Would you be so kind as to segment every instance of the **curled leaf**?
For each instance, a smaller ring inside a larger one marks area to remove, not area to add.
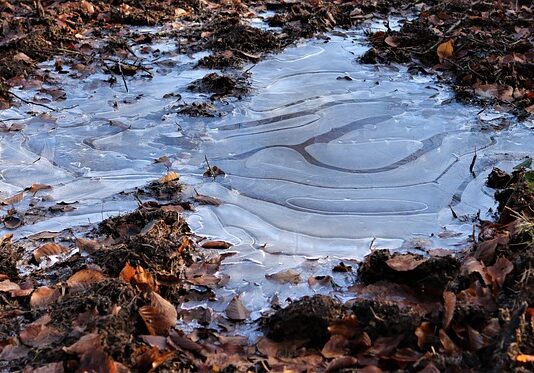
[[[453,55],[454,49],[453,42],[454,41],[450,40],[448,41],[440,44],[437,48],[437,54],[441,62],[446,58],[452,57]]]
[[[232,300],[227,307],[225,311],[226,315],[230,320],[237,321],[241,321],[245,320],[250,316],[250,312],[243,304],[238,295],[232,299]]]
[[[151,305],[142,307],[139,309],[139,313],[146,325],[148,330],[151,335],[168,335],[170,328],[175,326],[177,319],[177,311],[173,305],[158,294],[152,291],[151,296]]]
[[[65,247],[56,243],[47,243],[41,246],[33,252],[33,256],[34,260],[38,263],[40,263],[43,258],[48,256],[59,255],[68,252],[68,249]]]
[[[90,285],[104,280],[106,277],[101,271],[90,269],[82,269],[70,277],[67,281],[67,285],[70,287],[82,287]]]
[[[159,179],[160,182],[163,183],[168,183],[179,179],[180,175],[177,173],[173,171],[170,171],[164,176]]]
[[[45,307],[54,302],[60,297],[60,293],[59,289],[52,288],[46,287],[40,287],[33,292],[30,298],[30,307],[35,308]]]

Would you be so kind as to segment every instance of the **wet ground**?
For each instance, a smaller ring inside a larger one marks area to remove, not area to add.
[[[531,122],[518,123],[506,115],[454,103],[452,90],[441,86],[434,77],[409,74],[404,66],[365,66],[355,61],[367,48],[362,30],[383,28],[376,22],[356,31],[334,32],[323,38],[307,41],[248,67],[252,81],[252,93],[242,99],[230,98],[214,103],[215,117],[190,117],[176,113],[182,107],[210,95],[188,91],[189,83],[213,71],[194,67],[204,53],[191,56],[179,55],[177,42],[161,37],[147,49],[134,49],[142,58],[156,63],[151,78],[126,78],[110,86],[109,75],[97,73],[80,80],[80,72],[65,68],[66,73],[51,72],[68,95],[64,101],[47,103],[60,111],[52,112],[43,107],[26,105],[1,112],[1,121],[25,126],[21,131],[2,133],[2,197],[12,196],[36,182],[53,186],[35,198],[26,198],[16,207],[28,206],[36,210],[35,217],[12,233],[17,237],[97,222],[137,207],[137,199],[119,193],[138,187],[165,174],[168,166],[153,160],[166,155],[189,187],[186,196],[197,192],[224,200],[219,207],[202,206],[186,217],[195,233],[231,242],[236,255],[224,260],[221,271],[230,275],[230,281],[219,293],[221,303],[212,306],[222,310],[237,292],[256,318],[276,293],[281,300],[318,292],[332,292],[331,286],[311,288],[306,280],[313,275],[327,275],[341,260],[353,265],[373,248],[400,248],[418,251],[433,247],[444,247],[453,250],[468,246],[478,212],[484,218],[491,217],[494,199],[484,182],[493,165],[508,169],[533,152]],[[288,286],[265,275],[281,272],[294,269],[299,284]],[[206,159],[227,173],[213,180],[202,176]],[[64,201],[76,209],[52,216],[38,212]],[[355,279],[351,273],[337,273],[334,278],[336,285],[347,285]],[[16,94],[36,102],[43,94],[26,90]],[[138,33],[157,35],[158,28],[139,28]],[[29,110],[46,114],[29,116]],[[260,19],[254,24],[265,27]]]

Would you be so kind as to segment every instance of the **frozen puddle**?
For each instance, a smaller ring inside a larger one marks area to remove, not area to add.
[[[230,114],[216,118],[192,118],[176,115],[172,108],[177,98],[162,98],[166,93],[179,93],[187,103],[199,97],[186,92],[185,86],[209,72],[193,68],[195,59],[164,51],[162,60],[176,63],[175,67],[154,68],[154,78],[128,80],[129,94],[119,82],[110,88],[107,75],[97,74],[83,81],[56,74],[69,96],[60,106],[68,109],[52,114],[56,120],[38,118],[17,121],[27,124],[21,133],[1,133],[1,196],[9,196],[34,183],[52,184],[52,202],[78,202],[76,210],[53,219],[22,227],[15,232],[18,237],[44,230],[60,230],[73,225],[84,224],[136,208],[135,200],[114,197],[118,192],[141,185],[164,174],[165,168],[152,162],[165,154],[174,159],[173,168],[201,193],[220,198],[226,203],[216,208],[202,206],[188,217],[191,225],[199,234],[231,241],[237,254],[225,260],[222,270],[232,278],[220,295],[229,301],[232,293],[242,293],[246,306],[257,311],[266,306],[268,298],[278,293],[280,299],[320,291],[333,291],[329,285],[313,289],[306,281],[310,275],[332,275],[332,267],[341,260],[362,258],[372,247],[411,248],[415,246],[462,247],[472,232],[474,223],[469,219],[480,210],[482,217],[488,217],[493,192],[484,186],[486,176],[494,165],[509,169],[534,150],[533,135],[525,124],[516,124],[502,131],[483,131],[485,127],[506,118],[499,115],[479,113],[480,109],[447,102],[452,96],[451,90],[439,86],[433,78],[409,75],[405,67],[359,65],[354,58],[366,50],[360,33],[307,42],[261,62],[251,70],[254,90],[249,98],[229,104]],[[281,285],[266,279],[264,275],[292,268],[299,272],[303,282],[297,286]],[[202,179],[204,155],[227,173],[226,178]],[[27,107],[0,112],[0,118],[27,118]],[[353,281],[352,274],[336,274],[333,279],[339,286]],[[474,177],[469,169],[476,150]],[[172,43],[160,45],[173,52]],[[32,99],[33,92],[18,92]],[[454,219],[449,205],[460,218]]]

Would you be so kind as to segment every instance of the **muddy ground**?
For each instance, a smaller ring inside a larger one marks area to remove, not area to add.
[[[534,243],[534,173],[526,163],[511,174],[495,169],[488,178],[488,186],[495,188],[499,209],[495,222],[480,222],[480,231],[472,248],[460,254],[438,249],[419,254],[373,251],[357,269],[359,280],[349,290],[350,302],[320,296],[295,300],[283,310],[275,304],[258,325],[266,335],[254,342],[235,334],[236,325],[249,321],[250,313],[236,296],[222,315],[208,309],[184,310],[179,306],[189,300],[213,300],[215,290],[229,279],[218,272],[219,264],[229,253],[229,243],[206,240],[190,232],[182,214],[199,203],[220,204],[208,196],[183,197],[178,175],[171,172],[135,194],[140,204],[136,212],[104,221],[92,230],[68,229],[59,233],[44,232],[13,243],[11,235],[3,236],[0,247],[0,370],[53,372],[72,371],[118,372],[127,371],[355,371],[531,371],[534,367],[533,247]],[[165,31],[179,40],[181,54],[208,49],[213,52],[199,64],[224,70],[192,83],[190,90],[210,93],[210,100],[178,108],[188,115],[217,115],[211,101],[247,94],[247,77],[238,69],[299,40],[339,27],[348,27],[364,19],[393,11],[421,14],[398,30],[369,35],[374,48],[364,56],[366,62],[400,62],[413,64],[413,73],[447,72],[442,77],[454,85],[460,99],[480,100],[525,118],[532,110],[532,4],[528,2],[474,2],[458,1],[418,3],[407,1],[284,1],[234,1],[222,2],[165,0],[161,1],[0,1],[0,102],[3,108],[20,103],[20,99],[7,91],[11,87],[35,87],[48,81],[47,72],[36,67],[38,62],[54,58],[57,71],[71,65],[83,76],[101,68],[110,74],[110,84],[121,84],[123,76],[150,77],[150,68],[132,49],[132,45],[150,45],[150,40],[124,26],[174,23],[173,31]],[[35,184],[22,193],[3,200],[5,228],[15,229],[33,221],[16,207],[28,195],[39,195],[47,186]],[[265,8],[277,12],[267,23],[283,29],[279,33],[252,28],[245,21]],[[50,99],[34,103],[50,107],[66,93],[49,90]],[[70,206],[59,206],[46,214],[67,212]],[[192,332],[175,326],[195,322]],[[352,271],[350,267],[339,265],[332,271]]]

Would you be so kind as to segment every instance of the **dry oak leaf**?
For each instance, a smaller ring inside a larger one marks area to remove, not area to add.
[[[231,245],[233,244],[223,241],[207,241],[202,244],[202,247],[206,249],[227,249],[233,246]]]
[[[151,296],[151,305],[142,307],[139,309],[139,313],[146,325],[148,330],[151,335],[168,335],[170,328],[175,326],[177,319],[177,313],[176,309],[173,305],[158,294],[152,291]]]
[[[91,333],[81,337],[78,341],[71,345],[67,347],[63,347],[62,350],[67,353],[70,354],[82,355],[90,351],[101,347],[101,336],[97,333]]]
[[[160,183],[168,183],[179,179],[180,175],[177,173],[173,171],[170,171],[164,176],[159,179]]]
[[[326,373],[338,371],[342,369],[354,367],[358,362],[358,361],[355,357],[347,356],[343,356],[336,358],[329,363],[326,368]]]
[[[40,287],[35,290],[32,294],[30,298],[30,304],[31,308],[36,308],[45,307],[56,301],[60,297],[60,293],[59,289],[46,287]]]
[[[41,348],[60,341],[63,337],[62,333],[56,329],[46,326],[47,325],[32,323],[25,329],[20,333],[19,338],[23,344],[27,345],[32,347]]]
[[[500,287],[502,287],[505,281],[507,275],[513,271],[514,265],[507,259],[503,257],[499,257],[495,263],[495,264],[487,268],[488,273],[492,278],[495,284],[496,284]]]
[[[410,271],[416,268],[421,264],[427,260],[418,256],[410,254],[406,254],[404,255],[398,255],[391,258],[386,261],[386,264],[392,269],[399,272]]]
[[[232,300],[227,307],[225,311],[227,318],[234,321],[241,321],[245,320],[250,316],[250,312],[244,305],[241,300],[239,296],[235,296]]]
[[[52,186],[47,184],[43,184],[35,183],[29,187],[24,190],[35,195],[38,191],[52,189]]]
[[[24,196],[24,192],[20,192],[16,194],[8,198],[7,198],[0,203],[3,205],[13,205],[22,201]]]
[[[56,243],[47,243],[37,248],[33,253],[33,257],[36,262],[39,263],[41,262],[42,258],[55,255],[59,255],[68,252],[69,250],[65,247]]]
[[[265,276],[267,279],[281,283],[299,284],[301,281],[300,273],[294,270],[290,269],[289,270],[285,270],[272,274],[266,274]]]
[[[119,275],[119,278],[128,283],[129,283],[136,273],[136,269],[132,266],[131,266],[129,262],[127,262],[124,267],[121,271]]]
[[[67,285],[70,287],[81,287],[90,285],[104,280],[107,277],[100,271],[92,269],[82,269],[71,276],[67,281]]]
[[[76,238],[75,244],[78,249],[84,252],[91,254],[95,253],[95,252],[101,248],[101,244],[98,241],[90,239],[82,238]]]
[[[21,289],[19,285],[9,280],[5,280],[0,282],[0,292],[9,292],[19,290]]]
[[[453,293],[449,291],[445,291],[443,294],[444,306],[444,312],[443,329],[447,329],[451,322],[453,318],[455,309],[456,307],[456,295]]]
[[[437,54],[439,58],[440,62],[441,62],[446,58],[452,57],[453,55],[454,49],[453,40],[447,40],[449,41],[440,44],[437,48]]]
[[[398,47],[399,45],[399,40],[397,37],[393,36],[387,36],[384,40],[385,43],[390,46],[394,48]]]

